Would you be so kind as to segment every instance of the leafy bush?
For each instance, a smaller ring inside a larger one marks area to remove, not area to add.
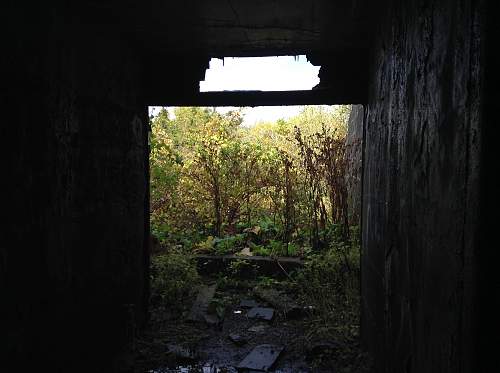
[[[195,252],[199,253],[212,252],[216,241],[213,236],[208,236],[205,240],[200,242],[196,245],[196,249]]]
[[[271,253],[271,255],[276,256],[280,256],[284,255],[284,251],[286,250],[286,246],[283,243],[283,242],[275,240],[270,240],[267,246],[268,246],[269,249]]]
[[[217,240],[215,246],[215,253],[218,255],[222,255],[229,254],[235,252],[237,249],[241,249],[245,242],[245,234],[237,234],[233,236],[230,236]]]
[[[299,248],[296,244],[292,243],[288,243],[288,244],[287,248],[285,244],[285,247],[286,255],[291,256],[298,256],[299,254]]]
[[[278,286],[280,282],[274,278],[266,276],[259,276],[258,281],[258,286],[264,288],[270,288]]]
[[[259,228],[261,229],[259,230],[265,234],[272,235],[274,236],[278,233],[278,229],[271,218],[268,216],[264,216],[259,220],[258,225]]]
[[[252,242],[249,242],[249,246],[254,255],[261,256],[268,256],[271,254],[271,250],[268,248],[262,245],[259,245]]]
[[[245,240],[261,245],[257,250],[260,255],[304,255],[304,247],[309,246],[315,253],[327,249],[331,242],[350,241],[347,211],[345,144],[349,106],[332,107],[304,107],[300,114],[289,120],[257,124],[249,128],[242,126],[243,113],[239,110],[222,113],[210,108],[176,108],[173,116],[165,108],[151,118],[150,191],[151,231],[163,247],[179,246],[199,252],[227,254],[247,246]]]
[[[243,275],[246,273],[251,272],[256,270],[256,268],[255,264],[254,264],[248,260],[242,259],[232,260],[228,267],[228,271],[231,276],[235,277],[239,277]]]
[[[191,256],[180,250],[175,250],[171,249],[168,253],[151,257],[151,270],[150,274],[151,280],[151,298],[152,302],[165,306],[170,306],[174,305],[187,296],[188,296],[193,288],[197,283],[199,278],[194,260]]]

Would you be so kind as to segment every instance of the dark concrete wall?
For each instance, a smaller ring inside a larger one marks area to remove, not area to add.
[[[362,242],[362,324],[363,342],[375,355],[378,372],[473,372],[475,317],[475,249],[477,244],[481,93],[481,38],[480,1],[433,1],[392,2],[385,26],[378,30],[379,38],[373,55],[369,102],[366,108],[362,216],[363,225]]]
[[[14,7],[5,12],[10,39],[5,46],[3,77],[7,91],[2,100],[2,146],[11,170],[4,181],[8,189],[5,195],[3,237],[0,259],[0,292],[2,298],[0,310],[1,356],[16,364],[16,371],[24,371],[30,363],[39,370],[49,366],[52,371],[110,371],[110,360],[127,344],[133,325],[144,321],[147,295],[147,195],[148,191],[147,110],[142,101],[141,59],[115,29],[84,22],[73,13],[66,13],[63,7],[52,9],[47,5],[20,9]],[[127,304],[135,304],[132,312]]]
[[[477,308],[479,313],[478,320],[478,335],[476,348],[481,366],[478,372],[500,371],[500,360],[498,356],[498,338],[500,327],[500,278],[498,268],[500,260],[500,250],[498,250],[498,214],[500,210],[499,195],[500,185],[498,155],[498,140],[500,136],[500,127],[498,123],[498,110],[500,99],[500,68],[500,55],[498,51],[500,35],[498,31],[498,3],[491,1],[487,1],[483,12],[485,21],[483,23],[484,36],[483,93],[481,139],[481,172],[479,236],[479,245],[477,251],[478,273],[478,297]]]
[[[361,203],[361,187],[362,165],[362,156],[364,109],[362,105],[352,105],[348,123],[348,131],[346,141],[346,151],[347,167],[346,178],[348,194],[348,208],[350,224],[360,225]]]

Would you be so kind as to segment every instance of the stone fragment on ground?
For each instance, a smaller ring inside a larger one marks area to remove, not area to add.
[[[195,322],[202,322],[206,321],[205,318],[208,313],[207,313],[210,302],[214,297],[217,286],[216,284],[212,285],[203,285],[199,287],[198,293],[187,318],[188,321]]]
[[[247,316],[248,318],[253,319],[262,319],[267,321],[271,321],[273,319],[274,315],[274,309],[270,308],[258,307],[253,307],[248,311]]]
[[[269,344],[264,344],[255,347],[238,365],[237,368],[239,370],[247,369],[245,370],[263,371],[267,372],[275,363],[284,348],[281,346]]]
[[[232,333],[228,335],[228,337],[234,344],[238,346],[242,346],[246,344],[248,341],[246,338],[240,335],[235,333]]]

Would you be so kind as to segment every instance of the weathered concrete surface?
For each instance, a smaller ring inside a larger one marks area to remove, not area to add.
[[[360,221],[361,207],[361,186],[362,164],[362,151],[363,131],[364,109],[362,105],[352,105],[348,123],[348,131],[346,141],[346,153],[347,165],[346,178],[348,194],[348,205],[349,221],[351,225],[354,224],[359,225]]]
[[[130,338],[134,328],[144,321],[147,295],[147,189],[147,112],[141,100],[141,74],[138,57],[113,29],[93,24],[80,24],[61,8],[56,10],[48,4],[30,10],[13,8],[8,11],[7,26],[13,35],[6,47],[3,84],[9,93],[3,100],[2,146],[12,171],[7,179],[6,204],[2,210],[8,212],[1,234],[9,240],[2,242],[0,258],[0,292],[3,296],[0,311],[1,348],[0,361],[13,363],[16,371],[27,371],[29,363],[42,370],[48,367],[54,371],[114,371],[108,364]]]
[[[489,55],[498,54],[498,15],[487,1],[349,2],[316,1],[302,5],[320,15],[318,28],[294,29],[309,12],[298,11],[295,3],[260,2],[252,17],[266,16],[266,20],[242,25],[237,12],[247,15],[252,6],[240,0],[233,12],[225,1],[209,9],[218,15],[207,44],[204,5],[194,8],[179,2],[154,1],[145,5],[112,2],[59,2],[47,3],[7,2],[1,12],[5,39],[2,45],[1,136],[6,168],[4,175],[3,240],[0,246],[0,362],[16,362],[18,372],[31,362],[39,371],[49,366],[52,371],[114,371],[94,362],[107,360],[129,338],[134,322],[140,323],[147,294],[147,149],[145,96],[168,100],[179,93],[191,95],[210,56],[312,52],[317,47],[324,53],[345,51],[344,46],[372,48],[372,38],[379,38],[371,59],[370,94],[365,131],[363,185],[363,342],[375,353],[380,372],[471,372],[474,362],[474,288],[476,221],[482,222],[480,253],[481,315],[492,309],[481,321],[483,331],[499,316],[491,304],[498,292],[498,277],[491,242],[497,238],[498,189],[492,185],[497,173],[498,136],[494,136],[498,114],[497,59],[489,57],[487,116],[491,124],[478,130],[482,64],[479,44],[483,43],[477,9],[487,3]],[[492,219],[476,218],[479,139],[485,139],[489,146],[481,152],[482,185],[481,208],[491,213]],[[278,16],[289,5],[294,16],[287,21]],[[385,23],[374,11],[388,11]],[[165,75],[169,60],[177,66]],[[481,347],[497,346],[481,340]],[[334,20],[353,20],[348,25]],[[293,42],[295,32],[300,43]]]
[[[480,1],[392,2],[385,25],[379,32],[380,38],[374,50],[369,101],[367,107],[363,183],[362,232],[362,330],[364,343],[374,354],[379,372],[473,372],[475,335],[475,251],[477,241],[480,138],[481,70]]]

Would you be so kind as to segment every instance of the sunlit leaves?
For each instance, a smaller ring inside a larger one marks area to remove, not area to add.
[[[246,227],[254,227],[259,220],[271,219],[277,230],[274,239],[286,242],[293,240],[305,240],[313,232],[318,235],[322,226],[339,220],[343,209],[342,190],[344,140],[349,107],[304,107],[303,111],[292,119],[258,124],[250,128],[241,126],[242,120],[241,112],[237,110],[223,114],[211,108],[175,108],[172,118],[165,109],[152,119],[151,152],[151,182],[152,224],[168,223],[171,238],[180,233],[192,234],[200,238],[195,242],[202,242],[209,236],[235,235]]]

